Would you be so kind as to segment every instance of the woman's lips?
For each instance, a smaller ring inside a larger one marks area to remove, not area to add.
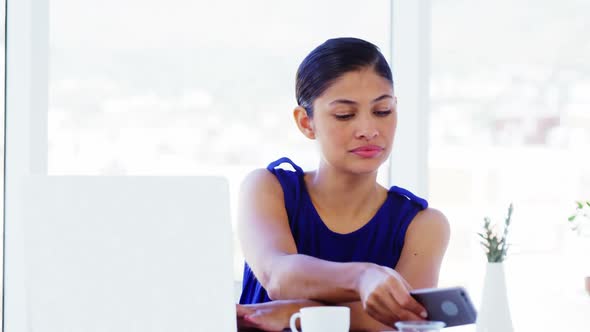
[[[379,155],[383,152],[384,148],[374,145],[368,145],[364,146],[358,147],[349,151],[354,154],[363,158],[373,158]]]

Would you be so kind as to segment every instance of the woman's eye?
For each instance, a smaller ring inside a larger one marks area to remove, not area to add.
[[[379,111],[374,111],[374,113],[376,116],[383,117],[390,115],[393,112],[390,110],[383,110]]]
[[[347,113],[349,114],[336,114],[334,115],[336,119],[341,120],[347,120],[353,117],[355,115],[351,113]]]

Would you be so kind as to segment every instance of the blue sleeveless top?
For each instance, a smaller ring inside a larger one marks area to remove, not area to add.
[[[370,221],[357,230],[346,234],[335,233],[324,224],[312,203],[304,182],[304,171],[287,158],[282,158],[268,165],[267,169],[276,176],[282,187],[290,229],[299,253],[334,262],[369,262],[394,268],[397,264],[404,242],[405,234],[408,226],[418,212],[428,207],[427,201],[402,188],[396,187],[391,187],[386,200]],[[271,300],[266,291],[258,281],[249,266],[245,262],[240,304],[249,304],[267,302]],[[287,162],[294,168],[295,172],[275,167]]]

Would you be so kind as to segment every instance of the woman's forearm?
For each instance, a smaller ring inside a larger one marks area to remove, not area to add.
[[[372,264],[368,263],[340,263],[327,261],[304,255],[296,254],[277,257],[272,263],[271,273],[269,273],[266,288],[270,298],[274,300],[285,299],[307,299],[320,301],[328,303],[335,303],[350,302],[359,300],[358,284],[363,274]]]
[[[286,300],[284,301],[274,301],[263,303],[247,305],[236,305],[238,323],[240,331],[247,328],[255,328],[267,331],[274,331],[289,328],[290,318],[294,313],[299,312],[302,308],[320,306],[324,306],[327,304],[309,300]],[[361,303],[357,301],[339,304],[336,306],[345,306],[350,308],[350,330],[368,332],[391,330],[391,327],[380,323],[372,318],[364,311]]]

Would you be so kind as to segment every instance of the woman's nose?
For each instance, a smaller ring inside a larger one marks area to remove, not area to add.
[[[379,131],[378,130],[376,124],[374,120],[369,118],[360,118],[358,121],[358,126],[356,132],[356,138],[361,139],[370,140],[378,136]]]

